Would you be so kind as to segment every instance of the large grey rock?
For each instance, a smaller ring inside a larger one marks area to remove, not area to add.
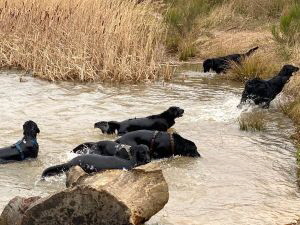
[[[130,171],[120,170],[111,170],[91,175],[87,175],[79,168],[74,168],[69,172],[67,180],[67,185],[71,187],[45,198],[40,199],[34,202],[21,216],[20,222],[14,225],[97,225],[132,225],[141,224],[148,220],[155,214],[162,209],[167,202],[169,197],[167,184],[160,169],[154,168],[149,169],[145,168],[135,169]]]

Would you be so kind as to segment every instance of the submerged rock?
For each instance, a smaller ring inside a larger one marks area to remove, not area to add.
[[[67,179],[67,184],[69,188],[45,198],[40,199],[35,201],[23,210],[11,210],[15,214],[19,214],[15,223],[3,223],[9,225],[80,225],[115,225],[133,225],[142,224],[163,208],[168,201],[169,196],[167,184],[160,169],[154,168],[148,169],[144,167],[140,169],[134,169],[130,171],[120,170],[111,170],[91,175],[84,173],[81,168],[75,167],[69,173]],[[2,214],[6,211],[5,218],[9,218],[12,215],[8,205]],[[22,208],[20,203],[17,203],[15,208]]]

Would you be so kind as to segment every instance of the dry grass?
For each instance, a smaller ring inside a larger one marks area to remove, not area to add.
[[[233,62],[231,64],[231,68],[225,76],[227,79],[244,82],[250,79],[257,78],[266,79],[270,77],[275,75],[279,70],[280,64],[279,65],[275,62],[269,59],[272,58],[268,55],[258,54],[256,54],[252,56],[248,58],[247,58],[240,64]]]
[[[35,75],[44,79],[53,80],[106,81],[122,82],[127,81],[140,81],[156,79],[160,73],[159,63],[165,53],[162,44],[164,42],[166,29],[162,18],[157,13],[157,7],[147,1],[137,5],[135,0],[46,0],[0,0],[0,67],[13,67],[30,71]]]
[[[265,130],[266,126],[266,122],[265,115],[263,112],[259,111],[255,112],[249,112],[241,114],[239,118],[238,119],[239,125],[241,130],[248,131],[260,131]]]
[[[281,14],[283,10],[290,6],[290,4],[294,1],[292,0],[250,0],[252,1],[246,0],[231,0],[234,4],[236,8],[236,10],[240,13],[257,19],[258,18],[263,19],[278,18]]]
[[[234,2],[227,2],[217,7],[213,10],[212,10],[210,14],[204,17],[198,18],[197,25],[197,30],[201,30],[203,29],[210,28],[210,29],[222,26],[226,26],[224,27],[230,26],[234,23],[234,26],[242,26],[245,22],[246,21],[244,17],[236,12],[236,7]]]
[[[299,97],[295,99],[291,99],[290,101],[283,103],[281,103],[280,107],[283,113],[284,113],[292,119],[295,123],[299,125],[300,123],[300,99]]]

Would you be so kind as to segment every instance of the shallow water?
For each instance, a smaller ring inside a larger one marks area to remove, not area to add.
[[[295,150],[288,138],[293,130],[292,122],[279,112],[275,104],[267,111],[269,121],[265,132],[241,132],[236,121],[241,112],[237,107],[242,89],[241,85],[214,79],[213,75],[203,75],[197,67],[183,69],[171,83],[159,82],[152,85],[117,86],[93,84],[51,83],[28,77],[26,82],[19,82],[19,75],[13,72],[0,74],[0,98],[2,110],[0,112],[0,142],[2,147],[16,142],[21,136],[23,122],[29,119],[36,121],[41,131],[38,139],[40,150],[38,159],[16,163],[0,165],[0,211],[10,199],[17,195],[23,196],[44,195],[60,190],[64,187],[64,176],[42,182],[38,181],[41,173],[45,167],[66,161],[72,157],[69,151],[82,142],[108,139],[113,140],[114,136],[101,135],[98,130],[93,129],[93,123],[102,120],[119,120],[159,113],[173,105],[179,106],[185,109],[185,115],[177,120],[174,129],[183,136],[194,141],[203,157],[199,159],[181,157],[153,162],[162,165],[169,186],[170,198],[165,208],[151,219],[147,224],[151,225],[158,224],[202,225],[235,224],[251,225],[284,224],[292,221],[298,216],[300,207],[299,192],[296,182],[296,166],[294,154]]]

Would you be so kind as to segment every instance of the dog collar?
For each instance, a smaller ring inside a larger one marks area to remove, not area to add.
[[[38,143],[36,139],[32,139],[34,140],[31,140],[31,143],[34,145],[38,145]]]
[[[25,157],[24,153],[20,145],[22,142],[22,140],[19,141],[15,144],[14,145],[19,153],[22,161],[23,159],[24,161]]]
[[[152,152],[154,147],[155,141],[156,138],[159,132],[160,131],[154,131],[150,144],[150,155]]]

